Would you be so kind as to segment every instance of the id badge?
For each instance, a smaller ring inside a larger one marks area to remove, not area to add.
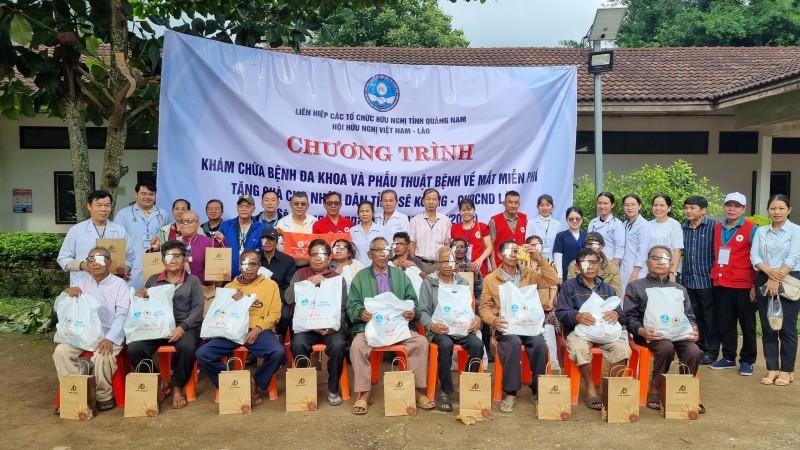
[[[148,233],[144,235],[143,238],[142,244],[144,249],[146,249],[150,248],[152,237],[153,236]]]
[[[551,250],[549,239],[545,239],[543,244],[543,248],[542,253],[548,255],[550,254]]]
[[[472,260],[473,250],[473,245],[468,245],[467,248],[466,259],[468,260]]]
[[[727,265],[729,264],[730,252],[730,248],[726,247],[721,247],[718,252],[717,259],[717,263],[720,265]]]

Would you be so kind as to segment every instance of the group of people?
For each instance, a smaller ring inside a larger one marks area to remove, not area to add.
[[[206,247],[232,248],[231,281],[224,286],[238,290],[235,299],[254,294],[245,346],[261,361],[253,376],[252,403],[256,405],[285,358],[284,340],[294,356],[310,356],[313,344],[325,343],[328,360],[328,401],[333,407],[342,404],[340,375],[348,350],[358,397],[351,412],[364,415],[372,402],[370,348],[364,333],[371,316],[363,301],[388,292],[415,305],[402,315],[408,322],[411,338],[399,343],[406,349],[408,366],[415,373],[417,408],[451,411],[454,390],[450,363],[455,345],[460,345],[472,358],[494,360],[492,341],[503,367],[501,412],[513,411],[521,385],[520,346],[525,348],[533,375],[531,402],[537,402],[537,376],[558,365],[558,333],[583,377],[585,405],[596,410],[602,406],[592,379],[592,347],[598,347],[612,368],[626,365],[630,354],[629,337],[653,351],[654,361],[647,407],[660,408],[659,375],[666,372],[675,355],[695,374],[702,363],[717,369],[737,367],[737,322],[744,336],[738,367],[740,375],[752,375],[756,356],[755,311],[761,316],[767,373],[760,383],[784,386],[791,382],[797,350],[796,322],[800,303],[780,298],[785,316],[780,331],[767,326],[767,302],[780,293],[782,280],[800,269],[800,227],[789,221],[790,199],[779,194],[769,199],[770,226],[759,227],[744,218],[746,199],[741,193],[726,196],[722,223],[706,217],[708,202],[698,195],[684,199],[685,224],[671,218],[672,199],[662,194],[652,199],[655,220],[647,221],[640,214],[642,200],[633,193],[622,198],[626,220],[613,217],[614,195],[605,191],[597,196],[597,215],[582,232],[583,211],[574,205],[566,209],[566,228],[554,217],[552,196],[539,196],[535,218],[520,212],[520,193],[506,192],[502,211],[484,223],[475,221],[476,207],[470,198],[459,201],[459,224],[437,211],[441,194],[433,188],[423,192],[424,212],[410,218],[397,210],[397,193],[384,190],[378,215],[371,201],[358,204],[358,226],[341,214],[342,195],[332,191],[322,198],[327,215],[319,219],[308,214],[309,198],[303,191],[292,194],[289,214],[281,215],[277,193],[268,190],[261,198],[262,212],[255,214],[256,200],[247,194],[237,199],[236,217],[223,221],[223,201],[208,200],[204,224],[186,199],[175,200],[171,214],[155,205],[156,187],[146,181],[136,186],[135,203],[121,210],[111,222],[111,195],[97,190],[86,199],[91,218],[70,228],[57,261],[70,275],[69,295],[91,294],[101,301],[100,317],[106,336],[93,354],[99,410],[114,408],[111,380],[124,340],[123,328],[132,288],[137,296],[147,297],[147,288],[164,284],[176,285],[173,306],[176,325],[169,338],[131,342],[126,352],[134,368],[162,345],[174,345],[177,352],[172,380],[161,388],[161,397],[172,396],[172,408],[186,407],[185,388],[196,360],[215,385],[224,365],[219,361],[239,345],[224,338],[199,339],[205,306],[219,284],[204,279]],[[306,280],[314,284],[342,275],[340,328],[291,333],[295,284]],[[509,319],[501,314],[501,287],[509,282],[518,288],[535,284],[545,315],[543,331],[534,337],[506,333]],[[683,340],[671,341],[643,324],[651,288],[677,288],[693,331]],[[447,325],[432,320],[441,287],[472,284],[475,314],[467,334],[452,334]],[[604,314],[601,320],[626,326],[619,339],[609,343],[592,342],[575,335],[577,325],[595,325],[597,318],[579,309],[594,293],[604,300],[617,296],[624,298],[619,307]],[[314,239],[308,246],[308,258],[293,258],[282,251],[283,232],[323,234],[349,233],[350,239]],[[96,242],[103,237],[126,238],[125,275],[110,273],[111,253]],[[438,345],[440,394],[433,400],[426,396],[429,342]],[[80,350],[61,343],[53,354],[59,377],[74,372]],[[149,252],[160,252],[165,270],[144,280],[141,257]]]

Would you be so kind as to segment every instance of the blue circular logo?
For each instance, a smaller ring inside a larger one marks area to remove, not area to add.
[[[379,314],[376,314],[374,318],[376,322],[382,322],[383,320],[383,316]]]
[[[445,306],[444,305],[443,310],[446,313],[450,313],[451,311],[452,310],[450,306]]]
[[[308,305],[309,301],[309,299],[305,299],[305,298],[299,303],[304,306]]]
[[[377,74],[367,81],[364,88],[364,95],[367,102],[372,108],[380,112],[386,112],[394,108],[398,103],[400,96],[399,88],[396,82],[389,76],[381,74]]]
[[[670,317],[668,315],[664,314],[660,316],[660,319],[662,323],[667,323],[670,321]]]
[[[515,304],[513,306],[512,304],[511,310],[514,314],[515,313],[519,311],[519,306]]]

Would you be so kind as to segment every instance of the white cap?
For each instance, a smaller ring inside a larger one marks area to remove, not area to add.
[[[743,206],[746,206],[746,197],[742,194],[738,192],[732,192],[734,193],[729,193],[725,198],[724,204],[727,204],[729,202],[734,202],[738,203]]]

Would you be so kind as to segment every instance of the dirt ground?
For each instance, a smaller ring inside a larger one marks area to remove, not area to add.
[[[354,398],[339,407],[330,407],[324,400],[325,371],[319,377],[321,407],[317,412],[285,413],[283,397],[275,401],[266,400],[249,415],[218,415],[212,386],[202,375],[198,388],[198,400],[182,410],[171,410],[167,401],[156,418],[123,418],[122,408],[100,413],[95,419],[85,422],[62,420],[53,414],[53,402],[57,387],[57,379],[51,357],[54,345],[49,338],[11,333],[0,333],[0,448],[74,449],[141,448],[237,449],[242,448],[533,448],[685,448],[691,446],[702,448],[800,448],[800,408],[800,382],[784,387],[759,385],[759,377],[765,370],[762,358],[756,363],[756,377],[740,377],[735,370],[714,371],[701,367],[701,394],[708,412],[695,421],[667,421],[656,412],[642,407],[640,422],[633,424],[605,424],[598,413],[581,405],[573,407],[573,420],[569,422],[538,421],[527,390],[523,392],[513,414],[501,414],[493,403],[493,420],[466,426],[455,420],[455,414],[420,410],[415,417],[384,418],[381,383],[375,387],[376,400],[367,416],[354,416],[349,410]]]

